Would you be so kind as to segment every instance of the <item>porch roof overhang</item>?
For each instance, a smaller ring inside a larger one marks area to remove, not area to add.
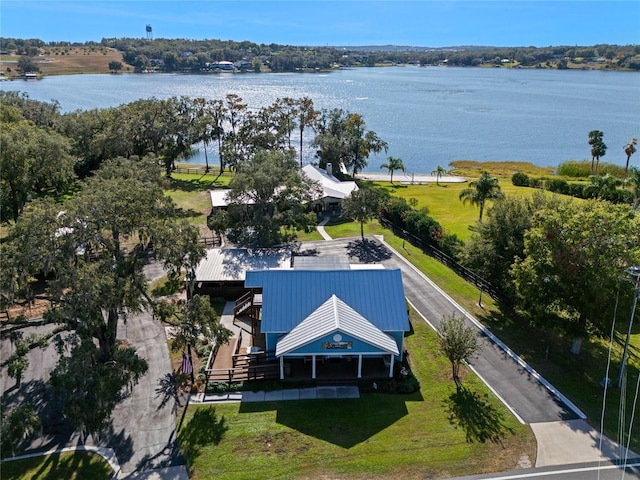
[[[276,356],[280,357],[294,352],[301,347],[330,334],[339,331],[358,339],[384,352],[395,355],[399,354],[398,346],[393,338],[381,330],[340,299],[334,294],[287,334],[276,343]]]

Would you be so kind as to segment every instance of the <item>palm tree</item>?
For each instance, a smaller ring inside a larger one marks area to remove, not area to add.
[[[154,315],[162,321],[168,323],[174,328],[173,341],[170,347],[174,350],[179,350],[187,348],[189,360],[193,366],[191,347],[196,345],[202,338],[217,345],[227,343],[231,336],[232,332],[222,325],[216,317],[215,311],[211,305],[208,297],[200,295],[195,295],[186,302],[180,300],[177,304],[161,301],[154,305]],[[195,381],[193,369],[191,375],[191,382]]]
[[[629,163],[631,157],[636,151],[637,138],[633,137],[630,142],[625,145],[624,150],[624,151],[627,156],[625,170],[625,175],[624,177],[626,180],[628,171]]]
[[[629,178],[625,180],[625,184],[632,185],[632,190],[634,197],[634,207],[636,210],[640,210],[640,168],[636,167],[630,168],[631,174]]]
[[[312,127],[316,121],[320,114],[320,112],[314,109],[312,98],[304,97],[298,100],[298,107],[296,111],[297,115],[299,132],[300,132],[300,166],[302,169],[303,161],[303,134],[305,127]]]
[[[406,170],[402,160],[398,158],[390,156],[388,158],[388,163],[385,163],[380,166],[381,169],[386,169],[390,174],[391,180],[391,184],[393,184],[393,174],[395,170],[399,170],[405,172]]]
[[[585,191],[589,193],[593,197],[598,199],[607,198],[616,190],[618,186],[622,184],[622,181],[615,177],[609,174],[603,176],[593,175],[589,176],[591,183],[585,186]]]
[[[443,174],[447,173],[445,169],[441,166],[439,164],[435,170],[431,172],[431,175],[435,175],[436,177],[436,184],[439,185],[439,180],[443,175]]]
[[[480,207],[479,218],[479,222],[482,222],[482,218],[485,204],[487,200],[498,200],[504,198],[504,195],[496,177],[491,177],[488,172],[484,171],[478,180],[473,181],[469,183],[469,188],[462,190],[459,195],[459,198],[465,205],[467,201]]]
[[[589,138],[588,143],[591,147],[592,162],[591,169],[591,174],[597,174],[599,163],[600,157],[604,156],[606,152],[607,147],[603,141],[603,132],[598,130],[593,130],[588,133]],[[594,167],[594,161],[595,163],[595,170]]]

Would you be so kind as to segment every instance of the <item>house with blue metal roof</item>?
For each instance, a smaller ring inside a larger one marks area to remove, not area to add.
[[[265,350],[279,361],[281,379],[302,378],[333,381],[338,377],[348,380],[393,376],[395,363],[402,360],[404,334],[410,329],[400,269],[378,269],[356,270],[348,269],[322,270],[280,269],[280,270],[246,271],[245,287],[262,292],[262,305],[260,331],[264,336]]]

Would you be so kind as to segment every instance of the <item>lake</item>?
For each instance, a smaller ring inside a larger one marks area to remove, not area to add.
[[[63,112],[115,106],[141,98],[181,96],[223,98],[230,93],[240,95],[250,108],[257,109],[283,97],[311,97],[317,110],[339,108],[362,115],[368,127],[389,144],[389,152],[370,158],[366,171],[378,172],[388,156],[401,157],[409,173],[429,173],[439,165],[448,168],[449,162],[460,159],[484,161],[505,160],[528,161],[540,166],[556,166],[564,161],[590,159],[588,132],[595,129],[602,130],[608,150],[602,161],[622,165],[627,161],[622,147],[633,137],[640,137],[640,74],[631,72],[483,68],[405,67],[361,68],[314,74],[211,74],[207,75],[141,74],[53,76],[37,81],[5,81],[0,83],[0,89],[27,92],[31,98],[44,101],[58,100]],[[191,162],[205,163],[201,152]],[[637,153],[630,163],[638,165],[640,161]],[[304,159],[312,161],[312,151],[307,151]],[[211,152],[209,161],[216,162],[215,152]]]

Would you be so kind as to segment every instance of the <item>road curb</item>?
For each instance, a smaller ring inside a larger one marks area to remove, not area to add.
[[[115,453],[113,449],[104,447],[98,447],[87,445],[79,445],[81,446],[67,447],[59,449],[54,449],[42,452],[38,452],[2,459],[2,462],[7,462],[49,455],[77,451],[83,451],[95,453],[103,458],[109,465],[113,469],[114,473],[111,478],[116,479],[122,478],[121,468]]]

